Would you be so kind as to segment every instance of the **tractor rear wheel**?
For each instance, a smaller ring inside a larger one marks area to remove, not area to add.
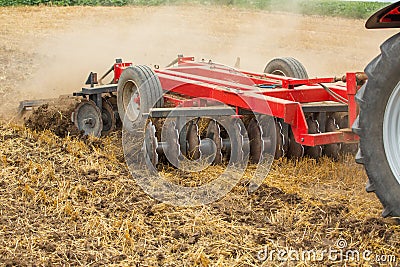
[[[119,115],[123,123],[140,121],[142,118],[142,114],[148,113],[151,108],[163,107],[163,91],[159,80],[155,73],[148,67],[143,65],[136,65],[138,66],[129,67],[123,71],[118,82],[117,93],[117,103]]]
[[[369,180],[367,187],[367,192],[375,192],[384,207],[383,217],[400,217],[400,143],[399,143],[400,129],[400,33],[385,41],[381,46],[381,54],[377,57],[366,67],[365,71],[369,79],[367,83],[359,91],[356,96],[360,109],[360,114],[353,126],[353,131],[360,136],[360,149],[356,157],[358,163],[364,164]]]

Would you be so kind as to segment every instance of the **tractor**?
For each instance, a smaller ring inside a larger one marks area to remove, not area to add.
[[[367,192],[374,192],[384,206],[383,217],[400,217],[400,105],[400,33],[385,41],[381,46],[381,54],[371,61],[365,69],[368,80],[355,95],[360,111],[358,116],[352,127],[353,131],[360,137],[360,147],[356,157],[356,162],[364,165],[366,171],[369,178],[366,188]],[[366,23],[367,29],[400,28],[400,1],[382,9],[370,17]]]

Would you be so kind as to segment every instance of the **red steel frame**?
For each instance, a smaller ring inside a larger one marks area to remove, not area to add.
[[[290,125],[296,141],[302,145],[311,146],[339,143],[357,142],[359,137],[352,133],[350,129],[343,129],[339,131],[314,134],[308,134],[308,128],[305,115],[302,108],[302,104],[316,102],[332,101],[343,104],[319,84],[324,84],[329,90],[347,101],[349,120],[349,126],[353,123],[357,115],[357,108],[355,100],[355,95],[358,89],[356,78],[356,73],[347,73],[345,85],[335,83],[336,78],[296,79],[282,76],[231,69],[218,64],[202,62],[195,62],[193,57],[180,57],[178,61],[178,66],[160,70],[155,70],[164,91],[181,95],[180,99],[169,93],[164,95],[165,100],[171,102],[175,105],[190,105],[190,101],[185,103],[185,99],[196,98],[204,99],[203,105],[213,105],[210,100],[214,100],[236,108],[237,112],[241,109],[250,110],[255,113],[265,114],[279,118]]]
[[[128,67],[134,65],[131,63],[115,63],[114,66],[114,77],[113,81],[114,83],[118,83],[120,77],[123,71],[124,70]]]

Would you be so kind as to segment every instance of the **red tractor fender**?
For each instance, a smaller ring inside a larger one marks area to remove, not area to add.
[[[366,28],[370,29],[385,28],[400,28],[400,1],[397,2],[392,4],[380,10],[374,14],[367,20],[366,24]]]

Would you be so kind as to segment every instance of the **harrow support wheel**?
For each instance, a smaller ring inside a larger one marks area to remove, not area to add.
[[[383,205],[384,209],[382,213],[383,217],[400,217],[400,145],[399,141],[400,131],[400,33],[390,38],[381,45],[381,54],[377,57],[366,67],[365,72],[369,78],[367,83],[357,92],[356,99],[360,108],[360,112],[358,117],[353,125],[353,131],[360,136],[360,149],[356,157],[357,162],[364,165],[369,178],[366,191],[375,193]]]
[[[159,80],[157,76],[149,67],[142,65],[135,66],[126,68],[122,73],[119,80],[117,90],[117,102],[119,115],[123,123],[141,121],[143,113],[148,113],[151,108],[155,107],[155,108],[163,106],[163,91]]]
[[[301,79],[308,79],[308,75],[306,70],[304,66],[296,59],[291,57],[282,57],[280,58],[276,58],[271,60],[266,66],[264,70],[264,73],[266,73],[283,76]]]
[[[92,100],[82,100],[76,107],[72,115],[72,120],[77,128],[81,131],[83,131],[84,135],[92,135],[96,137],[100,137],[103,128],[102,113],[100,110]]]

